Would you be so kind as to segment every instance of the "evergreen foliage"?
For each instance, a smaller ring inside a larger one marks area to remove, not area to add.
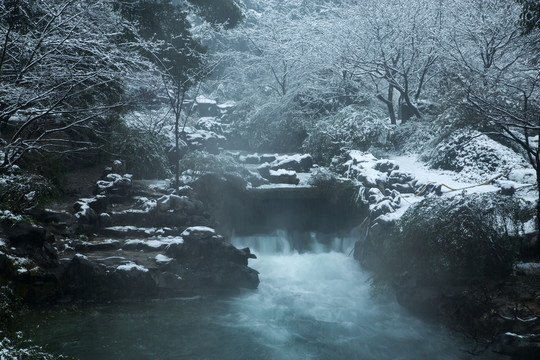
[[[135,178],[150,179],[160,179],[165,178],[170,175],[169,164],[165,146],[167,140],[161,135],[156,135],[140,129],[121,126],[120,128],[116,128],[107,142],[109,147],[108,152],[115,158],[124,160],[127,169],[133,174]]]
[[[37,205],[41,205],[45,202],[53,197],[55,193],[55,189],[49,180],[42,176],[31,174],[18,170],[14,170],[0,175],[0,209],[9,210],[14,213],[21,213],[28,209]]]

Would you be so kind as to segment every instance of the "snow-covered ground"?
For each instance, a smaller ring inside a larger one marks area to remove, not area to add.
[[[534,178],[535,171],[532,167],[526,168],[520,162],[516,169],[510,169],[509,172],[501,172],[495,173],[491,176],[478,181],[473,181],[470,179],[481,179],[481,174],[462,174],[458,172],[437,169],[433,169],[419,159],[419,155],[412,154],[410,155],[399,155],[389,156],[389,159],[395,161],[399,166],[401,171],[411,173],[419,183],[424,183],[443,184],[442,190],[443,196],[453,196],[465,193],[469,194],[476,193],[495,193],[501,190],[502,186],[513,186],[516,190],[516,196],[529,202],[533,203],[537,201],[538,197],[538,193],[535,187]],[[389,220],[398,218],[413,204],[421,201],[425,196],[416,196],[412,194],[402,194],[403,201],[401,207],[394,212],[385,215]],[[534,229],[534,224],[532,223],[525,227],[532,232]]]
[[[410,172],[420,182],[426,182],[438,184],[443,184],[453,189],[460,190],[465,189],[469,192],[488,192],[500,190],[498,189],[500,188],[492,184],[474,187],[470,187],[483,183],[481,182],[473,182],[460,175],[461,174],[452,171],[433,169],[428,166],[419,160],[417,155],[411,154],[413,155],[397,156],[393,156],[389,158],[395,161],[399,166],[401,171]],[[442,189],[443,193],[456,193],[444,187]],[[486,178],[483,182],[487,181],[501,174],[494,174],[494,176],[490,178]]]

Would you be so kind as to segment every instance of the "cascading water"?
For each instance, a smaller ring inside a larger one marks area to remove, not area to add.
[[[239,247],[249,246],[258,257],[249,264],[259,271],[261,280],[259,289],[229,296],[211,296],[140,303],[129,303],[95,307],[75,312],[48,313],[35,320],[34,337],[41,343],[47,343],[52,350],[87,359],[363,359],[479,359],[466,353],[473,345],[435,325],[427,324],[410,315],[392,299],[382,295],[374,296],[369,277],[348,254],[354,244],[354,239],[330,237],[312,233],[289,236],[283,231],[267,235],[244,237],[233,237],[232,242]],[[496,359],[496,354],[487,353],[482,358]]]

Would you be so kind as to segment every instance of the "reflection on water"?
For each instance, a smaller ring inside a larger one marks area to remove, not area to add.
[[[300,253],[284,232],[270,235],[233,239],[234,245],[251,247],[258,257],[249,264],[260,272],[261,283],[257,291],[244,291],[236,295],[216,297],[211,296],[136,303],[123,303],[104,306],[87,306],[82,310],[37,314],[32,326],[34,336],[38,342],[48,344],[52,350],[86,359],[353,359],[473,359],[464,350],[472,346],[437,326],[426,324],[408,314],[391,299],[380,296],[372,298],[368,276],[348,254],[354,242],[344,239],[322,239],[316,234],[308,234],[313,243]],[[495,354],[489,353],[485,358],[496,359]]]

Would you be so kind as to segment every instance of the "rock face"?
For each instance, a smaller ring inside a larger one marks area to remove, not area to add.
[[[34,225],[24,222],[12,224],[4,224],[4,233],[6,234],[12,254],[22,258],[29,258],[41,267],[48,269],[58,266],[58,257],[56,252],[52,245],[54,241],[54,236],[43,227]]]
[[[257,170],[262,177],[273,184],[279,184],[298,185],[300,182],[296,173],[309,173],[314,164],[311,155],[307,154],[281,155],[283,156],[264,154],[263,155],[253,154],[245,155],[239,156],[238,160],[243,163],[248,164],[253,164],[258,165]]]
[[[167,271],[181,273],[183,277],[194,286],[211,286],[220,288],[237,287],[256,289],[259,283],[258,272],[246,266],[249,258],[257,258],[247,249],[238,249],[228,243],[212,229],[207,227],[189,227],[182,233],[183,243],[172,244],[166,248],[166,254],[173,259],[164,266]],[[192,271],[185,271],[185,269],[195,269]]]

